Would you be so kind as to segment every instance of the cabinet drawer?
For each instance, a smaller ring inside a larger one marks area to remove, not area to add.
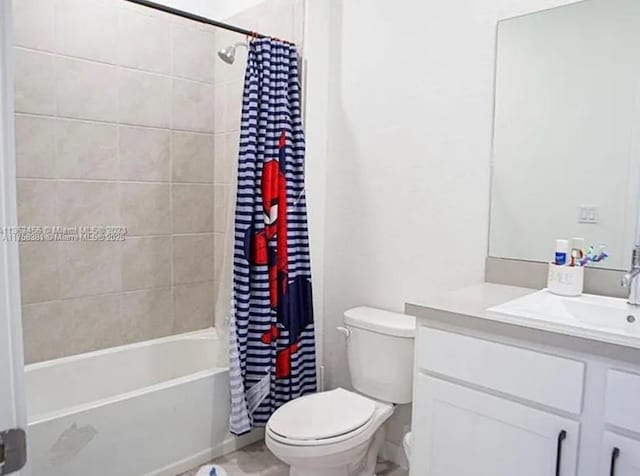
[[[585,364],[581,362],[480,339],[421,326],[419,327],[416,356],[418,368],[446,376],[578,415],[582,410]]]
[[[640,433],[640,413],[639,409],[640,401],[640,375],[638,375],[616,370],[609,370],[607,377],[605,411],[605,421],[610,424],[639,433]]]

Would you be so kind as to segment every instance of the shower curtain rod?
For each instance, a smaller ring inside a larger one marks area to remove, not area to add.
[[[146,0],[124,0],[126,1],[156,10],[157,10],[194,21],[210,25],[230,31],[241,34],[257,38],[266,38],[266,36],[255,32],[214,20],[164,5]]]

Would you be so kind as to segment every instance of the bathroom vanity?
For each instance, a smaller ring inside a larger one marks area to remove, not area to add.
[[[406,305],[405,312],[417,317],[411,475],[416,476],[640,476],[640,308],[629,307],[624,299],[592,297],[562,298],[531,289],[486,283],[456,291],[424,303]]]
[[[640,108],[636,100],[640,93],[640,2],[624,0],[589,0],[499,21],[497,30],[488,259],[510,263],[498,274],[487,265],[486,278],[503,284],[483,283],[423,302],[407,304],[405,312],[417,317],[411,475],[422,476],[640,476],[640,306],[629,306],[626,299],[585,295],[570,298],[507,284],[524,283],[539,289],[543,281],[568,286],[555,286],[556,292],[574,296],[584,287],[599,294],[619,295],[622,272],[630,301],[640,303],[640,212]],[[589,250],[606,248],[609,259],[584,262],[586,244]],[[557,246],[571,240],[570,251]]]

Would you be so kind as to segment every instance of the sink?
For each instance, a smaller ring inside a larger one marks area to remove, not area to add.
[[[505,303],[487,309],[488,312],[517,317],[530,320],[544,321],[551,325],[558,325],[600,332],[620,334],[640,337],[640,307],[629,305],[624,299],[593,295],[584,295],[577,297],[566,297],[555,295],[545,289]]]

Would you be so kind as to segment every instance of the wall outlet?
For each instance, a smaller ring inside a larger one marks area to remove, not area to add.
[[[578,223],[589,224],[597,224],[599,221],[599,207],[591,205],[581,205],[578,209]]]

